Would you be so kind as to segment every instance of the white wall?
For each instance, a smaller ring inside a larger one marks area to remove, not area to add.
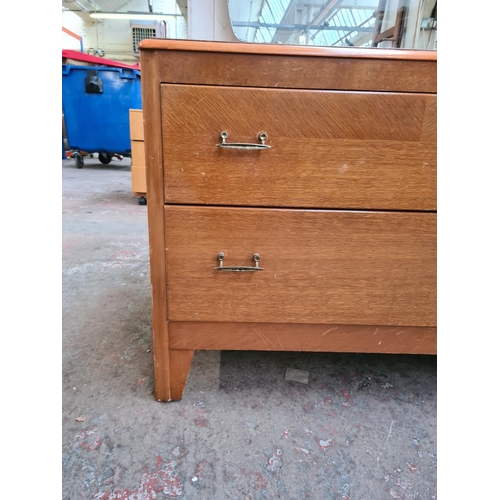
[[[133,54],[132,35],[132,29],[128,20],[94,20],[90,22],[84,22],[80,17],[73,13],[63,11],[62,26],[83,37],[83,44],[85,53],[95,48],[104,52],[103,57],[128,63],[138,62],[138,57]],[[168,30],[168,38],[187,38],[187,24],[181,15],[168,21]],[[181,14],[175,0],[153,0],[154,12],[168,14]],[[124,12],[128,11],[147,12],[147,0],[132,0],[119,11]],[[70,36],[63,33],[63,49],[79,50],[79,44],[76,39],[71,39],[78,44],[78,48],[75,49],[75,44],[69,40]]]
[[[86,30],[84,21],[78,16],[72,12],[63,11],[62,22],[62,26],[67,29],[80,36],[84,36],[82,34]],[[73,37],[63,32],[62,33],[62,49],[80,50],[80,42]]]

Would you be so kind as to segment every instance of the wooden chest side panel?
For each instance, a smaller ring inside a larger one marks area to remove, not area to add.
[[[160,85],[158,79],[158,57],[156,52],[141,53],[141,60],[143,80],[142,86],[143,104],[146,173],[148,204],[148,220],[152,307],[152,320],[154,363],[155,383],[155,399],[166,401],[171,399],[170,385],[170,360],[168,339],[166,283],[165,244],[164,204],[162,182],[164,176],[161,125],[161,106]]]
[[[436,215],[432,213],[357,212],[172,206],[167,204],[165,211],[169,315],[171,321],[259,322],[413,326],[436,326]],[[260,253],[262,272],[226,272],[214,270],[219,252],[225,252],[225,265],[253,266],[253,253]]]

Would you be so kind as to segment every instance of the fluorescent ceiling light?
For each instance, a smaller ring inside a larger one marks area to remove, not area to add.
[[[150,13],[116,12],[112,13],[102,12],[94,12],[89,14],[91,18],[101,19],[130,20],[165,20],[176,16],[172,14],[160,14]]]

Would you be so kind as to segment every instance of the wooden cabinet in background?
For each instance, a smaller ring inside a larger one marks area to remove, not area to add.
[[[130,127],[131,149],[131,168],[132,192],[137,196],[144,198],[147,192],[146,173],[145,151],[144,140],[143,115],[143,111],[132,109],[129,111]]]
[[[432,51],[303,47],[238,43],[148,40],[141,43],[141,59],[151,267],[156,399],[164,401],[181,399],[193,352],[197,349],[268,350],[436,354],[436,53]]]

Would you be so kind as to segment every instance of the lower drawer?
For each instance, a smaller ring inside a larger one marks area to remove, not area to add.
[[[436,326],[436,213],[370,212],[204,207],[166,205],[165,210],[168,318],[172,321],[304,323],[358,325]],[[261,270],[254,271],[231,268],[244,267],[254,268],[258,265]],[[254,262],[254,254],[259,254],[261,260]],[[221,264],[218,258],[220,253],[225,254]]]

